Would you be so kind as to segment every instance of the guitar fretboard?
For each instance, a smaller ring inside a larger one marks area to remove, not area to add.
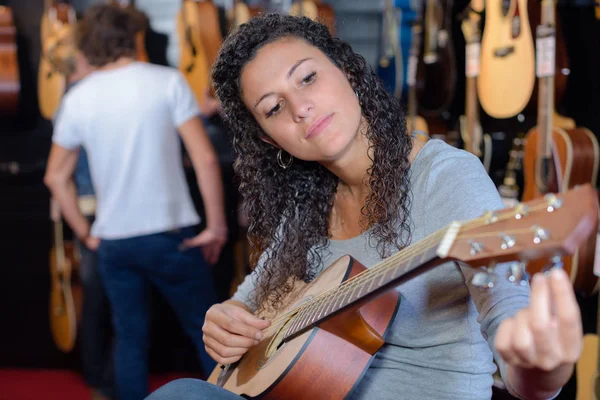
[[[385,290],[392,286],[396,286],[418,274],[428,263],[437,257],[437,251],[442,240],[432,240],[427,238],[382,261],[356,277],[348,280],[333,290],[312,300],[303,306],[295,317],[286,334],[286,339],[318,324],[341,310],[358,302],[364,300]]]

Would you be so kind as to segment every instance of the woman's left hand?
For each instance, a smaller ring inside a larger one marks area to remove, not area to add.
[[[530,306],[520,311],[512,318],[504,320],[499,327],[495,340],[495,347],[507,364],[522,369],[536,369],[542,372],[549,372],[564,368],[571,369],[578,359],[581,353],[583,340],[581,314],[574,293],[571,281],[563,269],[553,269],[549,276],[539,273],[533,276],[531,287],[531,299]],[[566,382],[555,382],[562,387]]]

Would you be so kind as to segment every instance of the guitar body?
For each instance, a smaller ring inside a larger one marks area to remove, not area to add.
[[[71,5],[60,3],[54,5],[42,15],[40,28],[42,48],[38,73],[38,99],[40,111],[43,117],[49,120],[52,119],[60,104],[66,88],[66,77],[57,70],[52,64],[49,59],[49,55],[60,42],[68,37],[72,32],[72,25],[75,21],[75,12]],[[50,17],[50,13],[56,16]]]
[[[578,185],[589,183],[595,184],[597,177],[600,158],[600,152],[598,142],[592,132],[585,128],[578,128],[567,130],[554,127],[552,133],[552,138],[554,177],[550,179],[549,192],[564,192]],[[564,267],[573,282],[574,289],[584,294],[591,294],[597,291],[598,278],[593,274],[593,267],[595,255],[596,235],[591,235],[573,256],[567,256],[563,258]],[[524,175],[525,185],[523,195],[523,201],[527,201],[545,196],[538,189],[536,182],[536,165],[538,161],[538,143],[540,132],[534,128],[527,134],[524,151]],[[543,259],[530,262],[529,269],[533,272],[542,271],[549,260]]]
[[[81,314],[83,292],[81,286],[75,282],[77,276],[73,272],[73,267],[78,265],[76,260],[74,247],[71,242],[65,242],[64,248],[59,250],[65,256],[61,262],[56,246],[51,249],[50,258],[50,267],[51,283],[49,303],[49,312],[51,332],[54,341],[57,347],[62,351],[66,353],[70,352],[74,347],[76,341],[77,331],[77,323]]]
[[[20,89],[20,78],[17,54],[16,31],[14,24],[12,10],[8,7],[0,7],[0,114],[5,115],[14,115],[18,112]]]
[[[597,334],[586,334],[583,338],[583,348],[581,356],[576,365],[577,383],[577,395],[576,400],[600,400],[600,389],[598,373],[597,371],[599,363],[598,357],[599,351],[599,338]]]
[[[187,81],[195,95],[200,106],[204,104],[205,94],[210,90],[210,65],[201,38],[199,28],[200,21],[199,14],[199,10],[196,3],[192,1],[183,1],[182,8],[177,16],[177,27],[180,50],[179,69],[185,76]]]
[[[426,116],[438,116],[447,111],[453,101],[456,83],[456,67],[455,56],[452,39],[452,27],[451,23],[452,7],[452,0],[433,0],[425,4],[424,27],[424,40],[422,40],[420,53],[422,56],[418,58],[416,81],[416,89],[419,114]]]
[[[487,114],[495,118],[509,118],[521,112],[527,105],[531,97],[535,80],[535,56],[532,36],[527,13],[527,0],[507,0],[500,2],[493,0],[486,0],[485,26],[481,47],[481,66],[478,81],[478,95],[481,105]],[[510,6],[503,10],[500,4],[509,2]]]
[[[398,292],[391,290],[365,304],[359,310],[351,308],[334,316],[317,327],[300,334],[276,349],[280,341],[279,331],[285,333],[293,320],[283,319],[275,333],[265,338],[246,353],[232,371],[216,368],[207,381],[217,385],[220,374],[225,382],[220,382],[225,389],[252,399],[340,399],[344,398],[360,380],[371,362],[373,355],[383,343],[376,340],[375,336],[384,336],[393,320],[398,305],[399,297]],[[346,255],[339,259],[322,273],[318,278],[309,284],[298,286],[290,298],[294,300],[285,303],[290,305],[283,308],[276,315],[281,316],[298,305],[340,285],[344,281],[366,269],[361,264]],[[363,350],[341,337],[351,337],[364,343],[371,348],[371,353]],[[359,311],[364,319],[355,319]]]
[[[559,17],[557,17],[555,23],[555,64],[554,87],[554,101],[558,106],[562,101],[565,94],[568,82],[568,78],[569,62],[566,44]],[[530,26],[534,30],[541,22],[541,9],[540,2],[536,0],[534,1],[530,0],[528,3],[528,10]],[[525,110],[533,114],[537,110],[538,102],[538,82],[536,79],[535,82],[532,95]],[[537,49],[536,43],[534,41],[534,48]]]

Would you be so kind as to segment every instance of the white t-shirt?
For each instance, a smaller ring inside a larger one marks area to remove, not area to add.
[[[70,90],[65,96],[56,120],[53,142],[68,149],[74,149],[82,146],[87,151],[91,176],[96,191],[97,203],[96,219],[92,227],[91,234],[104,239],[119,239],[151,234],[197,224],[200,219],[194,208],[186,181],[182,164],[181,143],[176,129],[200,113],[195,97],[183,75],[177,69],[144,63],[136,62],[116,69],[94,72]]]

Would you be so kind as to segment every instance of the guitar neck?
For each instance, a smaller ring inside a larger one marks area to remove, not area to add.
[[[412,29],[412,43],[409,57],[407,74],[408,96],[408,125],[409,133],[414,131],[416,127],[417,107],[418,109],[416,90],[417,68],[421,42],[423,33],[421,22],[419,19],[414,22]]]
[[[555,25],[555,9],[553,0],[543,0],[542,4],[541,25],[537,28],[538,52],[538,77],[539,81],[538,102],[538,128],[541,134],[540,136],[538,152],[542,159],[550,159],[552,154],[552,118],[554,107],[554,71],[553,71],[555,60],[553,43],[550,50],[547,45],[543,45],[543,41],[547,40],[554,41]]]
[[[384,291],[396,286],[433,267],[438,259],[438,249],[449,248],[458,232],[459,225],[451,225],[450,227],[440,230],[415,244],[384,260],[357,276],[343,283],[338,287],[312,300],[302,308],[289,328],[286,334],[286,341],[328,319],[350,307],[370,300]]]

